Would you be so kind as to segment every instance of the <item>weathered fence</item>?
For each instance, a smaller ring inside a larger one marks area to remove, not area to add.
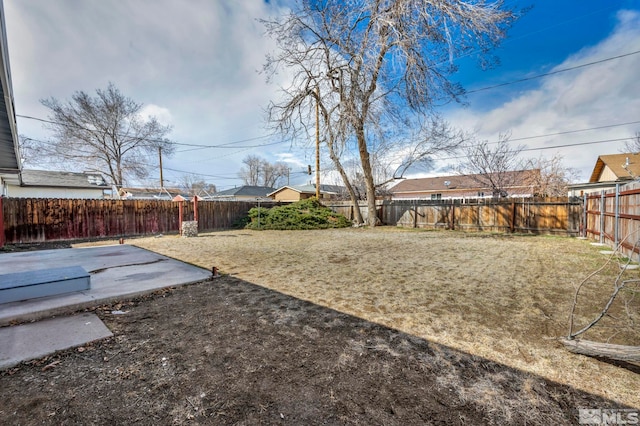
[[[0,198],[0,223],[3,230],[0,243],[35,242],[57,240],[118,237],[163,233],[178,232],[180,203],[183,209],[183,220],[194,220],[194,207],[192,202],[177,202],[161,200],[114,200],[92,199],[48,199]],[[255,202],[198,201],[198,226],[200,230],[209,230],[231,228],[236,221],[245,216],[250,208],[255,207]]]
[[[549,234],[579,235],[583,219],[582,202],[569,200],[566,196],[559,198],[491,200],[476,202],[458,200],[442,200],[438,201],[422,200],[404,200],[382,201],[377,203],[377,215],[384,225],[388,225],[417,228],[462,230],[469,231],[488,231]],[[354,209],[350,202],[331,202],[327,205],[335,211],[343,214],[350,219],[354,219]],[[361,203],[359,207],[365,218],[368,208],[365,203]]]
[[[114,238],[162,233],[179,232],[179,210],[182,203],[183,220],[194,220],[194,204],[188,201],[178,202],[159,200],[109,200],[0,198],[0,244],[9,243],[99,238]],[[456,201],[377,201],[377,214],[384,225],[421,228],[534,233],[556,233],[566,235],[578,235],[585,226],[592,230],[592,234],[601,232],[589,226],[597,222],[593,215],[583,218],[582,202],[571,201],[566,198],[536,200],[528,199],[472,203]],[[231,228],[235,222],[245,216],[251,207],[257,206],[255,202],[230,201],[198,201],[198,227],[200,231]],[[350,202],[324,202],[333,210],[354,219],[354,209]],[[600,215],[604,220],[603,237],[613,239],[608,230],[613,229],[611,209]],[[601,198],[590,198],[590,211],[601,211],[600,207],[595,205]],[[365,220],[367,216],[367,204],[362,202],[359,207]],[[629,199],[625,206],[640,206],[640,200],[633,202]],[[611,207],[611,197],[604,197],[607,206]],[[262,206],[270,207],[276,204],[260,202]],[[629,225],[617,225],[622,227],[624,232]]]
[[[634,182],[624,185],[619,183],[615,189],[585,196],[585,209],[586,213],[585,222],[586,236],[591,239],[610,246],[615,249],[620,249],[624,254],[637,260],[640,253],[640,182]]]

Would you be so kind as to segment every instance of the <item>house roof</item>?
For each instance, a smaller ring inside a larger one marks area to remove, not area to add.
[[[597,160],[589,181],[589,183],[599,182],[605,167],[608,167],[618,180],[628,180],[640,176],[640,153],[620,153],[622,154],[600,155]]]
[[[471,190],[484,189],[476,177],[477,175],[454,175],[450,176],[446,176],[412,179],[406,179],[401,181],[390,189],[390,192],[395,194],[402,193],[408,194],[413,193],[461,190]],[[533,170],[523,170],[521,171],[515,171],[505,172],[508,176],[506,181],[523,182],[528,182],[531,178],[533,173],[540,172]]]
[[[182,190],[175,188],[144,187],[121,187],[118,192],[120,197],[124,198],[141,199],[172,199],[177,196],[183,196],[186,200],[191,198],[187,195],[183,194]]]
[[[281,191],[286,189],[290,189],[299,193],[308,194],[316,194],[316,184],[313,185],[301,185],[291,186],[289,185],[279,188],[268,194],[270,196]],[[326,194],[337,194],[345,190],[343,187],[334,185],[324,185],[320,184],[320,192]]]
[[[275,190],[275,188],[262,186],[255,186],[243,185],[245,186],[238,187],[223,191],[217,192],[212,197],[226,197],[237,196],[260,197],[265,197],[271,192]]]
[[[13,94],[9,61],[5,23],[5,14],[2,2],[0,2],[0,177],[15,179],[17,185],[19,182],[19,175],[21,167],[20,163],[18,145],[18,133],[16,127],[16,122],[13,101]]]
[[[107,189],[111,187],[105,181],[102,175],[95,173],[81,173],[61,171],[29,170],[22,170],[22,186],[53,187],[75,188],[82,189]]]

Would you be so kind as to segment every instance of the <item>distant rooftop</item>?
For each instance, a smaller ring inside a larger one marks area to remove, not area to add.
[[[100,173],[83,173],[62,171],[28,170],[22,170],[22,178],[23,186],[54,187],[93,189],[106,189],[110,188]]]
[[[218,192],[212,195],[212,197],[231,197],[235,196],[256,197],[264,197],[275,190],[275,188],[262,186],[253,186],[245,185],[243,186],[234,188]]]

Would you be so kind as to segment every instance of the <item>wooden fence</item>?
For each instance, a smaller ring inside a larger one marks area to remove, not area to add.
[[[0,198],[0,244],[9,243],[101,238],[115,238],[163,233],[179,232],[179,210],[182,203],[184,220],[194,220],[193,203],[154,200],[112,200]],[[417,201],[378,201],[377,213],[383,224],[387,225],[420,228],[529,233],[553,233],[578,236],[586,223],[593,225],[596,221],[592,215],[584,220],[582,202],[571,201],[566,198],[536,200],[530,199],[477,203]],[[200,231],[231,228],[236,221],[244,217],[256,202],[228,201],[198,201],[198,225]],[[354,210],[350,202],[328,202],[327,206],[353,220]],[[613,229],[608,211],[603,215],[605,230]],[[601,212],[596,204],[600,198],[589,198],[591,210]],[[359,207],[366,220],[367,214],[367,203],[362,203]],[[271,207],[277,203],[261,203],[262,207]],[[605,197],[606,205],[611,205],[610,197]],[[603,231],[602,236],[609,238],[610,234]],[[640,209],[640,200],[634,202]],[[601,231],[593,229],[592,234]]]
[[[193,220],[194,214],[193,203],[156,200],[113,200],[91,199],[46,199],[0,198],[0,228],[4,231],[0,237],[0,246],[5,243],[32,242],[79,239],[134,236],[179,232],[179,208],[182,203],[184,220]],[[252,202],[198,201],[198,226],[201,231],[208,230],[231,228],[236,221],[246,215],[249,209],[257,204]]]
[[[621,184],[617,185],[615,189],[585,196],[585,222],[586,236],[591,239],[607,245],[614,249],[618,248],[626,255],[638,261],[640,253],[640,182],[634,182],[625,185]]]
[[[490,200],[482,202],[462,202],[462,200],[444,200],[440,201],[418,200],[407,200],[381,201],[377,203],[377,214],[383,224],[387,225],[417,228],[509,232],[547,234],[579,235],[583,221],[582,202],[569,200],[566,196],[562,198]],[[354,209],[349,202],[331,202],[327,205],[335,211],[343,214],[350,219],[354,219]],[[366,218],[367,208],[366,202],[358,207]]]

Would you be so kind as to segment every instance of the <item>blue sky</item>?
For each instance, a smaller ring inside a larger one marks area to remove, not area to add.
[[[146,105],[146,110],[174,128],[170,137],[178,143],[226,147],[198,149],[180,145],[174,158],[164,159],[166,185],[179,181],[187,171],[224,189],[242,184],[237,175],[243,160],[250,153],[290,164],[293,184],[304,183],[311,178],[302,172],[314,161],[314,150],[269,135],[264,125],[263,107],[276,96],[277,84],[268,85],[258,70],[263,66],[265,54],[274,47],[256,19],[280,13],[279,2],[256,0],[186,0],[178,3],[172,0],[50,0],[4,0],[16,111],[20,115],[46,119],[47,111],[38,101],[51,96],[67,100],[76,89],[91,92],[112,82],[125,94]],[[508,132],[529,150],[522,154],[530,157],[563,155],[566,165],[579,170],[582,181],[587,179],[599,154],[620,153],[625,141],[592,143],[604,140],[631,138],[640,128],[640,123],[619,125],[640,120],[640,53],[626,57],[468,95],[467,106],[447,105],[441,112],[452,124],[468,131],[475,131],[481,139],[496,141],[499,134]],[[640,50],[640,0],[548,0],[528,2],[519,0],[506,2],[513,8],[533,6],[513,27],[499,51],[500,65],[488,71],[478,70],[472,58],[458,59],[459,71],[453,78],[471,91],[584,64]],[[36,120],[18,117],[19,132],[31,138],[46,139],[50,133]],[[452,160],[445,160],[438,164],[445,168]]]

